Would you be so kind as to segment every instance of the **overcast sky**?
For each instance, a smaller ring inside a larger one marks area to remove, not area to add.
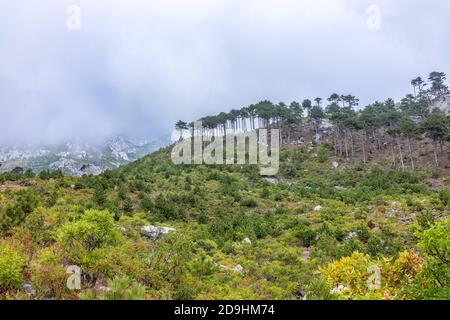
[[[245,106],[263,99],[286,102],[319,96],[325,98],[333,92],[354,94],[360,98],[362,105],[390,97],[397,99],[411,91],[410,80],[417,75],[426,76],[431,70],[450,72],[450,0],[421,1],[417,0],[204,0],[0,0],[0,144],[27,142],[55,142],[71,138],[96,139],[120,133],[144,137],[156,137],[170,132],[175,121],[179,119],[192,120],[198,117]],[[76,10],[67,10],[71,4],[80,7],[80,29],[77,28]],[[379,8],[381,13],[379,21],[376,14]]]

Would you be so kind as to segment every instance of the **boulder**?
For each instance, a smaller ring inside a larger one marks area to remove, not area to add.
[[[252,243],[252,242],[247,236],[246,238],[241,241],[245,244],[247,244],[251,245]]]
[[[236,273],[243,273],[244,269],[244,268],[239,264],[233,268],[232,271]]]
[[[357,232],[351,232],[347,234],[346,239],[346,240],[350,240],[355,238],[359,235],[358,234]]]
[[[348,287],[347,287],[343,285],[339,285],[337,286],[330,291],[333,294],[341,294],[347,292],[349,290]]]
[[[35,295],[36,293],[36,291],[31,284],[28,283],[24,283],[22,287],[27,294],[31,296],[31,295]]]
[[[266,181],[267,181],[267,182],[272,184],[277,185],[279,182],[277,178],[270,177],[266,177],[262,179]]]
[[[219,265],[219,269],[223,271],[230,271],[236,273],[242,273],[244,272],[244,268],[239,264],[232,268],[231,268],[225,265]]]
[[[322,206],[319,205],[315,207],[314,210],[316,212],[321,211],[322,210]]]
[[[301,260],[306,262],[307,261],[310,259],[310,255],[311,255],[310,249],[305,247],[304,249],[303,247],[303,253],[301,257]]]
[[[145,226],[141,228],[141,235],[151,240],[155,241],[161,238],[162,236],[171,232],[175,232],[176,230],[177,229],[166,227],[161,227],[153,226],[149,225],[151,226]]]

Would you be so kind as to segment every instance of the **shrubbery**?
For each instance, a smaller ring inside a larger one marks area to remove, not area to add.
[[[23,279],[23,270],[26,265],[25,255],[15,248],[13,248],[6,244],[0,243],[0,292],[6,290],[11,290],[18,289],[22,285]]]

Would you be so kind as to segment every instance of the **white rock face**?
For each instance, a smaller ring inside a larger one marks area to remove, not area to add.
[[[153,226],[149,225],[151,226],[145,226],[141,228],[141,235],[153,241],[155,241],[161,238],[162,236],[171,232],[175,232],[176,230],[177,229],[166,227],[161,227]]]
[[[316,212],[318,212],[322,210],[322,206],[319,205],[315,207],[314,210]]]
[[[450,114],[450,94],[446,94],[434,100],[431,106],[431,109],[438,108],[445,112],[446,114]]]
[[[239,263],[237,266],[232,269],[232,271],[237,273],[241,273],[245,270],[244,269]]]

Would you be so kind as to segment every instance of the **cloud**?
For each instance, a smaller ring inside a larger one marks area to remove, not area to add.
[[[327,96],[333,92],[351,93],[360,97],[362,104],[391,97],[398,99],[410,90],[409,79],[435,70],[449,71],[449,27],[450,3],[445,0],[437,0],[433,2],[400,0],[394,1],[380,0],[375,3],[381,10],[380,30],[367,29],[367,8],[374,3],[364,0],[227,0],[127,0],[82,0],[60,1],[42,0],[38,7],[33,0],[0,0],[0,143],[49,142],[53,143],[72,138],[93,140],[120,133],[149,137],[168,133],[177,119],[191,120],[201,116],[244,106],[267,97],[275,102]],[[69,4],[81,7],[81,29],[71,31],[66,26]]]

